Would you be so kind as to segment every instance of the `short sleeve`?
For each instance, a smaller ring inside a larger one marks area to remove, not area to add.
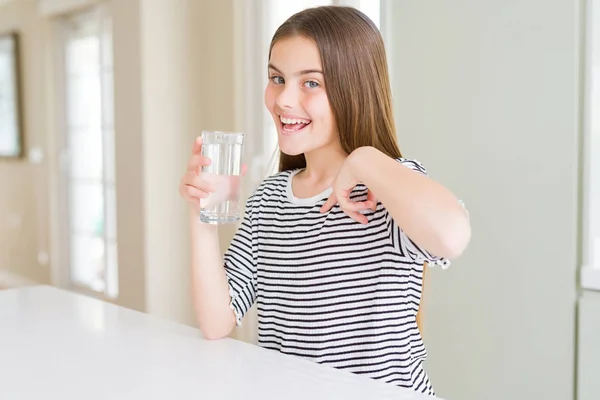
[[[254,193],[246,203],[244,217],[224,256],[224,266],[229,285],[229,291],[231,298],[230,307],[234,313],[236,318],[236,325],[239,327],[244,316],[256,300],[257,251],[257,246],[256,225],[254,222],[255,208]]]
[[[443,270],[449,267],[451,263],[448,259],[436,256],[432,254],[412,241],[400,227],[396,225],[395,221],[388,214],[391,237],[395,247],[403,254],[404,254],[417,263],[421,264],[426,262],[429,265],[439,265]],[[402,158],[396,159],[403,165],[425,176],[428,176],[427,171],[419,161]],[[468,214],[462,200],[460,203]]]

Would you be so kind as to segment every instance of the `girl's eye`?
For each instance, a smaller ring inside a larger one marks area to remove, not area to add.
[[[284,83],[284,79],[282,77],[278,76],[273,76],[270,78],[273,83],[278,84],[282,84]]]
[[[315,81],[306,81],[304,84],[305,87],[310,88],[315,88],[319,87],[319,83]]]

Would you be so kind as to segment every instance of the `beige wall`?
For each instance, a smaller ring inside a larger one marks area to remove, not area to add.
[[[189,213],[186,204],[180,199],[177,188],[189,156],[193,140],[205,129],[235,130],[240,123],[236,121],[235,76],[239,64],[235,63],[234,22],[235,15],[232,1],[215,2],[188,0],[161,2],[141,0],[142,73],[144,137],[143,141],[144,163],[144,203],[147,310],[154,314],[193,324],[190,289]],[[232,231],[225,229],[222,235],[222,250],[228,244]]]
[[[42,165],[30,164],[26,158],[19,160],[0,160],[0,186],[3,190],[0,200],[0,282],[3,276],[10,283],[51,283],[61,286],[67,286],[66,270],[62,261],[66,255],[60,253],[61,246],[58,226],[63,223],[58,205],[60,136],[60,128],[57,124],[61,110],[56,100],[60,94],[57,70],[56,26],[55,19],[66,13],[97,3],[104,3],[114,18],[115,52],[115,105],[117,186],[119,253],[119,277],[122,288],[117,303],[140,310],[146,309],[145,284],[143,198],[143,176],[141,144],[143,137],[141,107],[139,8],[137,0],[83,1],[19,0],[0,5],[0,31],[16,29],[22,34],[22,66],[24,95],[25,137],[26,154],[33,147],[40,148],[45,156]],[[49,255],[50,263],[42,266],[38,262],[38,251]],[[11,227],[21,219],[21,227]]]
[[[114,89],[115,111],[115,158],[117,209],[118,257],[119,269],[119,295],[117,302],[122,305],[142,311],[146,310],[146,245],[144,232],[146,228],[144,214],[146,207],[144,191],[144,126],[142,106],[142,79],[140,73],[142,67],[140,5],[139,0],[110,0],[108,11],[113,17]]]
[[[189,252],[185,206],[177,194],[177,187],[189,150],[193,126],[192,102],[196,100],[191,92],[186,90],[192,77],[188,54],[193,54],[190,44],[192,40],[186,18],[188,12],[186,1],[157,2],[150,0],[140,0],[141,5],[142,105],[144,136],[141,144],[143,150],[145,243],[147,311],[165,317],[174,316],[179,320],[186,321],[191,318],[190,301],[189,269]]]
[[[53,102],[58,94],[54,56],[54,18],[92,4],[102,3],[113,18],[115,73],[115,110],[117,201],[120,294],[116,303],[194,325],[190,301],[188,216],[186,207],[178,194],[179,179],[185,168],[193,139],[204,129],[241,130],[243,126],[239,100],[244,93],[240,88],[241,48],[234,38],[241,37],[239,7],[234,7],[235,1],[154,0],[43,0],[26,0],[0,5],[0,26],[2,30],[18,28],[24,32],[24,69],[27,147],[40,146],[48,156],[40,167],[23,161],[0,161],[0,187],[8,189],[0,198],[0,278],[5,270],[13,276],[43,283],[67,284],[61,259],[57,224],[62,222],[53,210],[57,207],[59,134],[54,116],[61,110]],[[54,264],[52,268],[37,264],[37,251],[48,251]],[[236,227],[224,228],[221,235],[222,250],[226,247]],[[6,225],[14,220],[13,214],[22,218],[22,227],[9,230]]]
[[[0,159],[0,281],[7,276],[44,283],[50,283],[50,264],[38,263],[38,253],[47,254],[49,247],[48,227],[49,215],[48,199],[49,195],[47,173],[48,161],[45,157],[41,164],[32,164],[27,160],[28,149],[39,147],[45,151],[47,143],[47,107],[45,87],[46,70],[45,49],[47,42],[48,23],[37,13],[37,3],[33,0],[23,0],[0,5],[0,32],[15,31],[19,32],[21,41],[21,77],[23,93],[23,118],[25,157],[21,159]]]

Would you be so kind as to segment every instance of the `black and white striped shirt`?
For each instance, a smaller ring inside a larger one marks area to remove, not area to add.
[[[280,172],[266,179],[247,201],[245,217],[225,256],[224,263],[230,286],[231,304],[239,325],[245,313],[257,300],[259,345],[287,354],[299,356],[334,367],[433,395],[433,390],[422,365],[427,354],[415,319],[421,298],[423,265],[425,261],[447,267],[450,262],[433,256],[413,243],[395,223],[380,202],[376,211],[365,212],[369,222],[365,226],[353,220],[337,206],[323,215],[319,210],[331,193],[331,189],[312,198],[295,198],[291,189],[291,179],[299,170]],[[424,168],[416,160],[398,159],[403,165],[426,175]],[[350,197],[357,201],[366,200],[367,188],[359,184]]]

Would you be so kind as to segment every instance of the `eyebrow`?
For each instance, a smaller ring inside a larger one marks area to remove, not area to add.
[[[300,76],[312,73],[318,73],[323,74],[323,71],[319,69],[308,69],[306,70],[302,70],[298,72],[294,75],[299,76]],[[268,68],[273,70],[283,75],[283,73],[276,67],[273,64],[269,63],[268,66]]]

